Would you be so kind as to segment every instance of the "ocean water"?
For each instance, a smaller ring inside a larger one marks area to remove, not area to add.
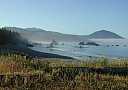
[[[48,47],[50,42],[40,42],[41,44],[39,45],[35,45],[37,46],[31,48],[34,50],[35,50],[43,52],[52,53],[61,55],[68,56],[76,58],[80,58],[82,59],[84,58],[93,56],[94,57],[109,57],[116,58],[114,57],[123,58],[128,58],[128,40],[126,39],[106,39],[108,40],[104,39],[106,40],[102,39],[94,39],[91,41],[95,41],[95,42],[100,44],[102,46],[94,46],[86,45],[82,46],[82,48],[80,48],[80,46],[77,44],[80,42],[63,42],[59,42],[59,44],[54,46],[53,48],[46,48]],[[63,43],[65,44],[63,45],[62,43]]]

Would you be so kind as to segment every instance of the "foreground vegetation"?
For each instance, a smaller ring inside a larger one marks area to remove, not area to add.
[[[128,74],[120,74],[116,73],[112,74],[108,72],[103,73],[98,71],[98,73],[96,70],[104,69],[106,67],[113,68],[122,69],[128,70],[128,63],[127,59],[116,60],[112,60],[111,63],[108,59],[100,58],[95,60],[89,61],[91,60],[81,61],[75,60],[53,59],[49,59],[47,58],[43,59],[31,58],[31,59],[24,56],[19,55],[15,54],[1,54],[0,57],[0,89],[3,90],[11,89],[18,90],[51,90],[128,90]],[[112,72],[116,72],[115,69],[110,69],[114,71],[110,71]],[[118,69],[117,72],[119,71]]]

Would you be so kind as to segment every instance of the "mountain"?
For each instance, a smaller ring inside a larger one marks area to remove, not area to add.
[[[73,41],[77,41],[77,42],[86,40],[87,38],[87,36],[78,35],[64,34],[56,32],[43,30],[44,29],[34,28],[22,28],[12,27],[8,27],[6,28],[12,31],[15,31],[20,33],[22,37],[24,37],[30,40],[31,41],[50,41],[54,40],[59,41],[67,41],[68,42]]]
[[[21,35],[22,36],[30,40],[31,41],[53,41],[51,40],[62,41],[73,42],[88,41],[86,40],[94,38],[97,39],[108,39],[112,38],[116,39],[120,39],[124,38],[112,32],[104,30],[98,31],[89,35],[79,35],[65,34],[57,32],[42,30],[44,29],[34,28],[23,28],[11,27],[7,27],[7,29],[10,29],[8,30],[19,32]]]
[[[124,38],[112,32],[104,30],[100,30],[102,31],[98,31],[93,33],[88,36],[89,38],[100,39],[122,39]]]

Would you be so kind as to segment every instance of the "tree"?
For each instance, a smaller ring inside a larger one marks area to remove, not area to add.
[[[8,30],[5,28],[0,28],[0,45],[11,45],[9,44],[14,45],[27,45],[28,43],[28,41],[27,40],[22,38],[19,33],[15,32],[10,31],[12,30]]]

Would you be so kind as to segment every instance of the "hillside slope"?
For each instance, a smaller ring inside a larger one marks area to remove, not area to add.
[[[96,38],[101,39],[122,39],[124,38],[120,36],[115,33],[109,31],[103,30],[99,31],[93,33],[88,36],[90,38],[91,38],[98,39]]]
[[[51,41],[53,40],[60,41],[73,42],[86,41],[89,39],[93,39],[91,38],[96,39],[122,39],[124,38],[112,32],[104,30],[98,31],[93,33],[89,35],[79,35],[65,34],[57,32],[42,30],[44,29],[34,28],[23,28],[11,27],[7,27],[8,29],[19,32],[22,36],[32,41]]]

